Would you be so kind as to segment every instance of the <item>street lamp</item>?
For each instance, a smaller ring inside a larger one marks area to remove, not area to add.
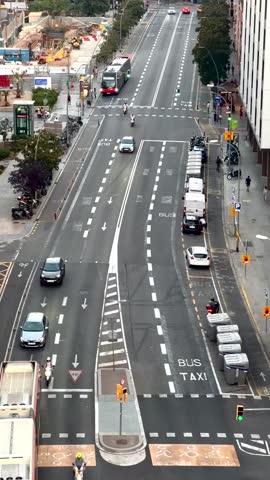
[[[69,108],[70,90],[70,52],[68,52],[68,60],[67,85],[67,90],[66,109],[66,143],[68,147],[69,145],[69,123],[68,119],[69,115]]]

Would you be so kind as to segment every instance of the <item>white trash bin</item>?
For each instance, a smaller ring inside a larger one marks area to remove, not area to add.
[[[222,325],[226,325],[231,324],[231,322],[230,318],[227,313],[220,313],[216,314],[207,314],[207,323],[206,330],[208,338],[212,341],[215,341],[216,339],[217,330],[217,326]]]
[[[241,353],[241,344],[220,344],[218,347],[218,361],[219,369],[220,371],[224,371],[224,356],[227,354],[232,354]]]
[[[238,384],[239,385],[245,385],[249,368],[249,361],[247,355],[244,353],[240,353],[238,354],[228,354],[224,356],[224,371],[226,382],[230,385]]]

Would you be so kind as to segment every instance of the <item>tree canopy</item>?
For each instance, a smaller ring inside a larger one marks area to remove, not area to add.
[[[204,0],[202,6],[201,13],[199,13],[199,18],[198,37],[197,42],[193,50],[194,61],[197,63],[200,77],[203,84],[205,85],[212,82],[216,85],[226,80],[228,69],[231,50],[230,25],[229,11],[228,6],[225,0],[219,0],[219,2],[211,2],[208,0]]]
[[[54,169],[58,169],[62,153],[62,149],[56,136],[45,131],[43,131],[36,135],[29,137],[15,139],[12,148],[16,153],[17,164],[15,166],[15,170],[10,174],[9,181],[15,190],[19,192],[25,189],[30,190],[34,196],[36,190],[43,187],[48,176]]]

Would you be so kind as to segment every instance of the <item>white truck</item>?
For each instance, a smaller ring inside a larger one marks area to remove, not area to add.
[[[206,214],[206,205],[205,196],[203,193],[195,192],[186,192],[184,198],[184,214],[186,215],[190,215],[194,216],[198,218],[205,218]]]

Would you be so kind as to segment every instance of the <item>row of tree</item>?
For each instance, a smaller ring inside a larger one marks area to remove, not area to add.
[[[192,52],[194,60],[197,64],[201,82],[205,85],[212,83],[217,85],[227,80],[228,72],[230,64],[231,45],[230,30],[230,19],[228,2],[224,0],[215,1],[211,0],[202,0],[202,5],[198,14],[199,22],[197,42]]]
[[[63,15],[76,15],[89,16],[102,15],[109,10],[110,6],[109,0],[96,0],[91,2],[88,0],[34,0],[33,2],[29,2],[29,11],[47,11],[50,15],[54,16]]]
[[[132,28],[137,24],[144,13],[145,9],[143,0],[123,0],[123,1],[116,14],[114,18],[112,29],[107,33],[107,37],[101,46],[100,51],[96,58],[97,63],[106,63],[111,60],[115,52],[116,52],[122,48],[123,41],[129,33]]]
[[[13,187],[14,191],[18,192],[22,192],[26,191],[34,197],[36,191],[45,187],[47,179],[51,176],[53,170],[58,170],[63,151],[58,138],[54,135],[45,131],[41,131],[38,135],[34,135],[30,137],[20,138],[16,138],[11,145],[11,149],[15,154],[17,162],[14,169],[10,174],[9,181]]]

